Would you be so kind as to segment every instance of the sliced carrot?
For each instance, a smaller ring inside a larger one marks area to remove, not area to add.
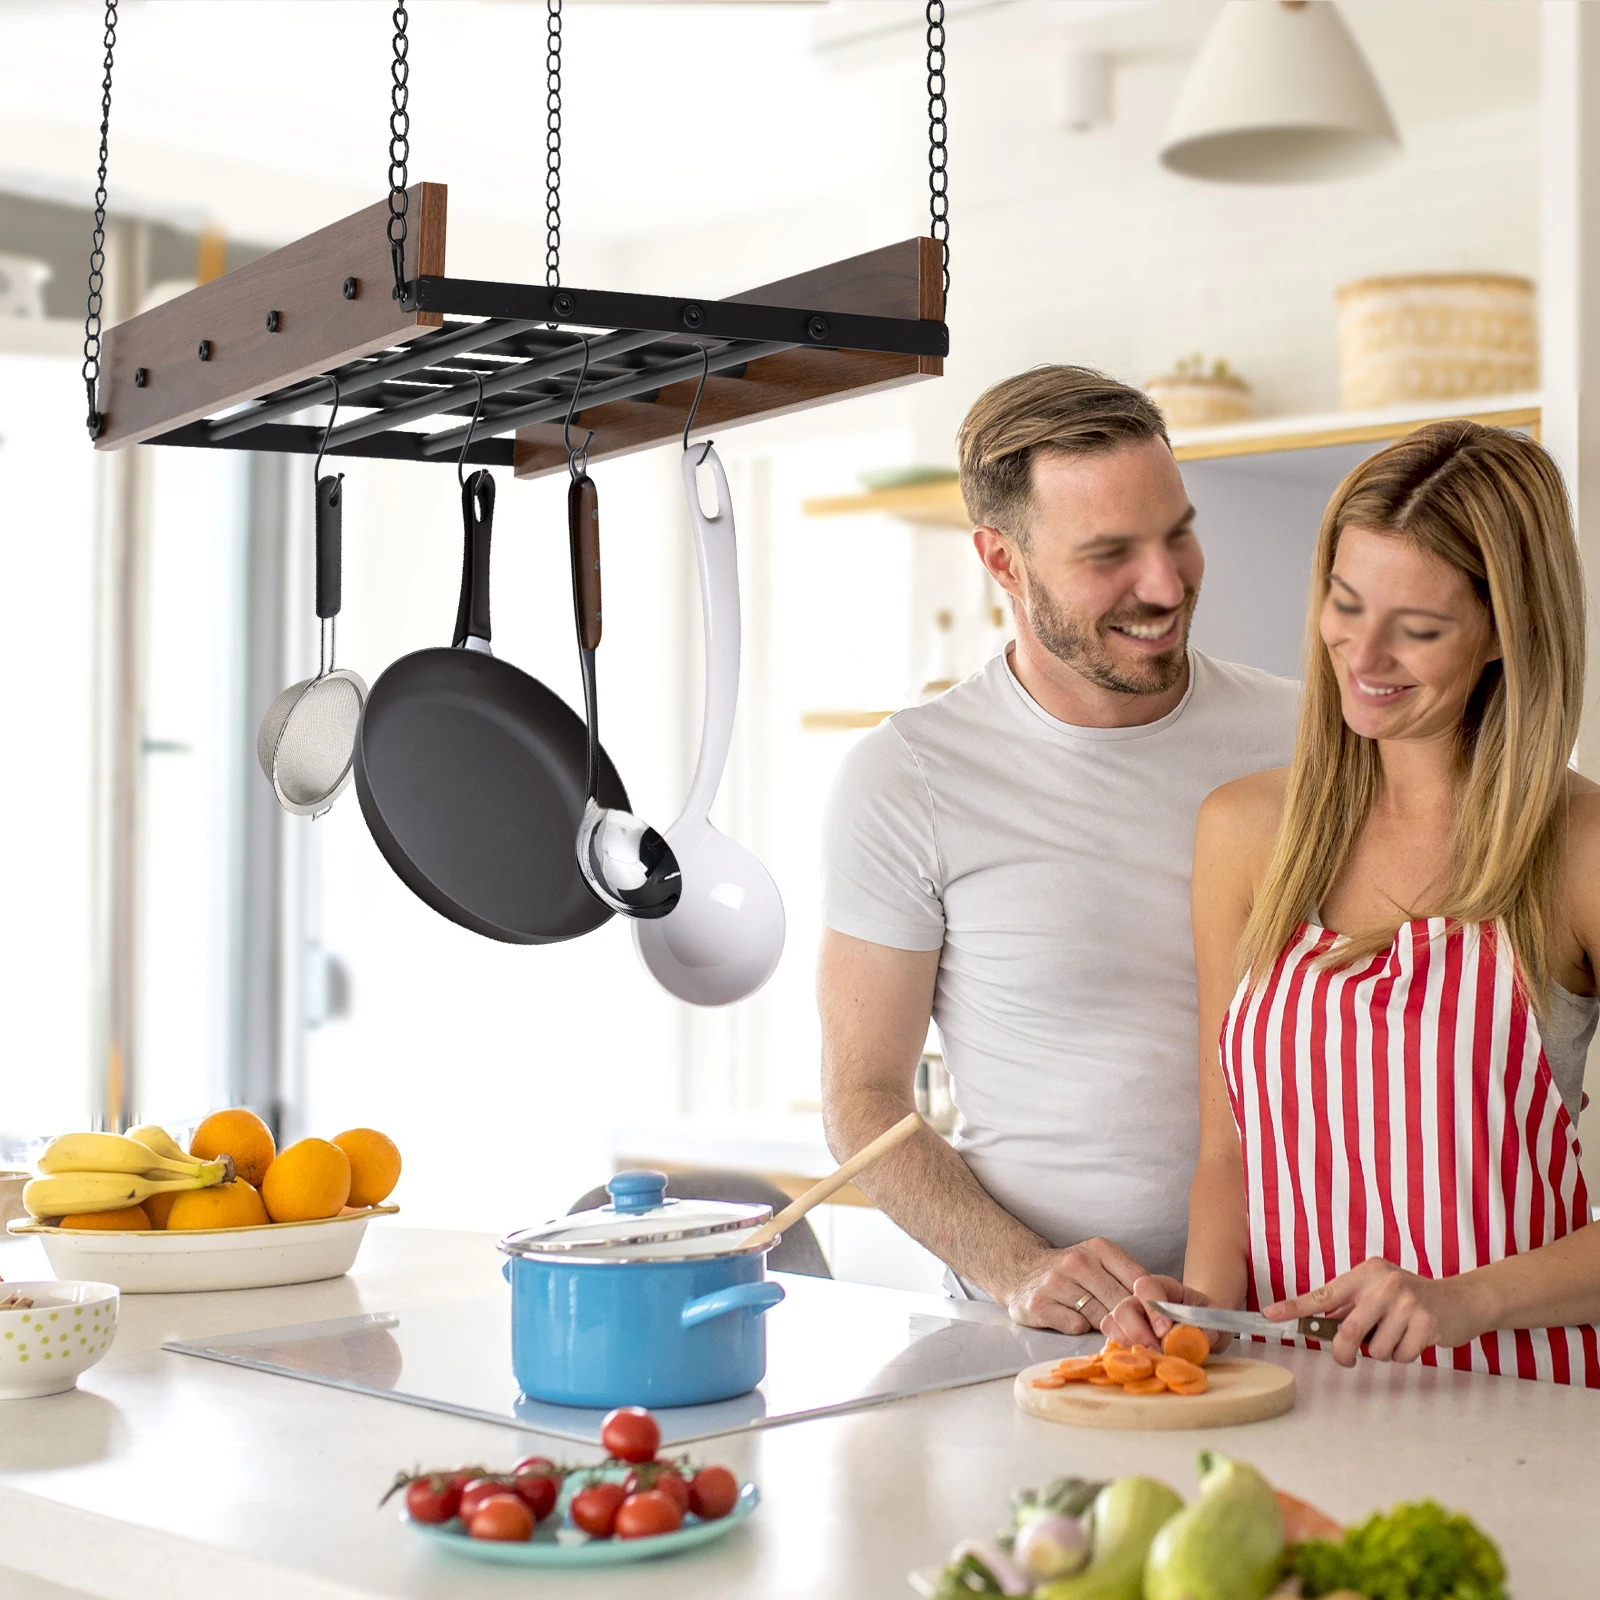
[[[1299,1543],[1311,1540],[1339,1540],[1345,1531],[1343,1526],[1318,1508],[1306,1501],[1281,1490],[1274,1491],[1283,1518],[1285,1543]]]
[[[1031,1380],[1031,1386],[1037,1389],[1055,1389],[1067,1387],[1067,1379],[1053,1374],[1049,1374]]]
[[[1210,1354],[1210,1341],[1204,1330],[1183,1324],[1176,1324],[1168,1332],[1162,1342],[1162,1350],[1165,1356],[1185,1360],[1196,1366],[1203,1366]]]
[[[1192,1383],[1197,1380],[1204,1381],[1205,1375],[1201,1367],[1182,1358],[1167,1356],[1155,1363],[1155,1374],[1163,1379],[1174,1390],[1183,1384]]]
[[[1105,1373],[1091,1374],[1086,1381],[1092,1385],[1106,1387],[1121,1387],[1121,1381]]]
[[[1135,1350],[1115,1352],[1105,1358],[1104,1366],[1107,1375],[1125,1383],[1150,1377],[1155,1370],[1155,1360],[1147,1351]]]
[[[1133,1395],[1150,1395],[1165,1392],[1168,1386],[1161,1378],[1152,1375],[1142,1379],[1126,1382],[1123,1386],[1126,1393]]]
[[[1128,1347],[1112,1339],[1108,1338],[1105,1345],[1100,1353],[1103,1356],[1110,1353],[1126,1350]]]
[[[1198,1380],[1191,1381],[1175,1382],[1168,1380],[1167,1385],[1172,1393],[1185,1396],[1192,1396],[1204,1393],[1208,1387],[1208,1379],[1202,1371]]]
[[[1091,1375],[1104,1371],[1103,1365],[1098,1357],[1065,1358],[1055,1366],[1054,1373],[1068,1382],[1087,1380]]]

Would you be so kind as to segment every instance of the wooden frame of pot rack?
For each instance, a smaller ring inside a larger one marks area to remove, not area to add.
[[[682,434],[704,372],[695,428],[703,433],[939,375],[947,348],[940,245],[931,238],[911,239],[726,299],[689,299],[445,277],[446,187],[423,182],[410,187],[405,300],[396,298],[383,201],[119,324],[106,332],[97,403],[104,420],[95,447],[113,450],[140,443],[314,454],[325,428],[287,419],[340,398],[327,454],[456,463],[513,466],[517,478],[531,478],[566,469],[563,424],[581,377],[572,435],[594,461],[627,454]]]

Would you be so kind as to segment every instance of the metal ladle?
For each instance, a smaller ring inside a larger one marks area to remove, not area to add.
[[[598,803],[599,753],[595,652],[601,638],[601,596],[597,491],[591,478],[576,467],[576,454],[568,501],[573,590],[587,722],[587,799],[576,839],[577,861],[586,884],[600,902],[624,916],[648,920],[665,916],[677,905],[681,890],[680,865],[661,833],[624,809],[603,807]]]

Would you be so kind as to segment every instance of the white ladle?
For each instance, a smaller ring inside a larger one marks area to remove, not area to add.
[[[736,542],[730,493],[721,461],[708,444],[703,451],[684,451],[682,469],[697,553],[705,639],[705,707],[700,752],[690,792],[681,814],[664,836],[681,869],[682,894],[675,908],[663,918],[632,923],[633,940],[646,969],[668,992],[692,1004],[714,1006],[740,1000],[760,989],[775,969],[785,942],[785,916],[778,888],[756,856],[711,825],[708,814],[722,780],[730,748],[737,702],[741,641]],[[696,472],[702,462],[709,464],[718,495],[717,515],[708,518],[701,507]]]

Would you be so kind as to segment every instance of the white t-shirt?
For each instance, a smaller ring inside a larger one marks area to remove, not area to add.
[[[1157,722],[1126,728],[1078,727],[1049,716],[1023,689],[1003,655],[932,703],[900,711],[864,738],[848,756],[830,800],[824,828],[824,923],[837,932],[890,947],[941,952],[933,1009],[960,1118],[955,1144],[986,1191],[1004,1208],[1056,1247],[1099,1235],[1113,1239],[1151,1271],[1180,1274],[1186,1237],[1187,1195],[1197,1153],[1197,1001],[1188,907],[1196,811],[1209,791],[1237,777],[1289,761],[1299,692],[1294,682],[1190,651],[1190,686],[1181,704]]]

